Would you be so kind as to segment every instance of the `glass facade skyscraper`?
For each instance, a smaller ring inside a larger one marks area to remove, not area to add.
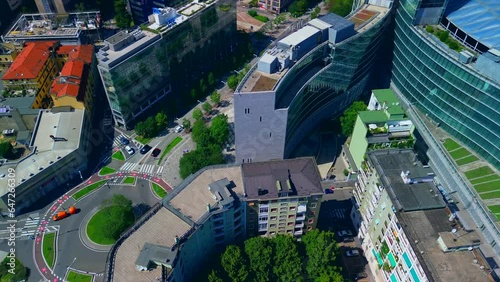
[[[500,168],[500,103],[500,82],[493,79],[479,72],[472,63],[466,63],[459,61],[459,54],[450,49],[436,38],[425,31],[424,26],[416,25],[423,3],[430,1],[402,0],[397,10],[395,30],[395,41],[392,78],[394,84],[408,100],[432,119],[442,128],[455,138],[472,149],[497,168]]]

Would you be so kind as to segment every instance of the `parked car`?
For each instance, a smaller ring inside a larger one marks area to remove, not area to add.
[[[353,280],[355,281],[366,278],[369,276],[364,272],[360,272],[362,273],[359,273],[355,275],[354,274],[354,278]]]
[[[324,189],[324,193],[327,194],[332,194],[335,192],[333,190],[329,189]]]
[[[152,147],[148,145],[145,145],[140,151],[141,154],[146,154],[150,149],[151,151]]]
[[[345,237],[343,240],[344,243],[353,242],[354,242],[354,238],[350,237]]]
[[[120,142],[124,145],[128,145],[130,142],[128,139],[123,136],[120,137]]]
[[[177,125],[175,128],[175,132],[178,133],[179,133],[185,128],[181,125]]]
[[[342,230],[337,232],[338,237],[352,236],[353,235],[351,231],[349,230]]]
[[[345,254],[348,258],[349,257],[359,256],[360,252],[359,254],[359,250],[353,249],[354,250],[349,250],[345,252]]]
[[[151,154],[152,157],[156,157],[160,154],[161,150],[159,148],[155,148]]]
[[[126,146],[125,148],[127,152],[129,155],[133,155],[135,152],[135,150],[129,146]]]

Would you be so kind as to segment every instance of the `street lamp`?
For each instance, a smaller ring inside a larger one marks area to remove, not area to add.
[[[202,101],[198,100],[197,101],[198,103],[202,103]]]
[[[82,177],[81,171],[79,171],[79,175],[83,183],[84,179],[83,181],[83,175]]]

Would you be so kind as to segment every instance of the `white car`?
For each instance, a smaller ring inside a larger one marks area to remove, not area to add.
[[[179,133],[185,128],[181,125],[177,125],[179,126],[176,126],[174,130],[175,130],[176,133]]]
[[[354,249],[355,250],[350,250],[346,251],[345,255],[348,257],[360,256],[358,255],[360,254],[358,250]]]
[[[135,152],[135,150],[129,146],[126,146],[125,148],[129,155],[133,155]]]
[[[337,232],[338,237],[352,236],[353,235],[351,231],[349,230],[342,230]]]

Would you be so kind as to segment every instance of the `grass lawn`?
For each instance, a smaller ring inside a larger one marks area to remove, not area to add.
[[[473,185],[489,181],[500,179],[500,176],[499,176],[496,174],[492,175],[490,175],[474,179],[475,180],[470,181]]]
[[[113,210],[121,208],[116,206],[111,206],[103,209],[94,214],[88,223],[86,232],[90,240],[91,240],[95,243],[105,245],[110,245],[116,242],[116,240],[108,237],[101,231],[106,229],[109,223],[109,218],[110,214],[117,214],[119,213]],[[124,231],[134,223],[135,219],[134,215],[132,211],[128,213],[121,215],[123,220],[125,221],[124,228],[120,233]]]
[[[446,149],[447,151],[451,151],[457,149],[461,147],[461,145],[460,145],[456,142],[450,138],[448,138],[444,140],[443,145]]]
[[[479,158],[474,155],[469,155],[469,156],[462,158],[458,160],[456,160],[457,165],[460,166],[473,162],[479,160],[477,159]]]
[[[177,136],[173,141],[169,143],[165,149],[163,151],[158,161],[158,164],[160,164],[165,155],[170,151],[178,144],[182,141],[182,137]]]
[[[491,199],[500,198],[500,191],[494,191],[496,192],[492,192],[480,194],[480,197],[483,199]]]
[[[500,205],[491,205],[493,206],[488,206],[488,207],[492,213],[500,213]]]
[[[124,161],[125,159],[124,155],[123,154],[120,150],[116,151],[112,156],[112,158],[120,161]]]
[[[500,213],[496,214],[495,215],[498,221],[499,220],[500,222]]]
[[[42,244],[42,250],[43,256],[47,263],[50,268],[53,268],[54,263],[55,259],[55,233],[46,233],[48,234],[44,234]]]
[[[450,154],[454,160],[459,159],[469,155],[471,155],[471,154],[468,150],[464,148],[460,148],[460,149],[455,150],[452,152],[450,152]]]
[[[479,193],[483,192],[487,192],[496,190],[500,190],[500,180],[496,180],[494,181],[493,181],[481,184],[474,185],[474,187]]]
[[[144,145],[148,144],[150,142],[152,138],[145,138],[141,136],[138,136],[134,139],[136,140]]]
[[[123,180],[123,184],[134,184],[135,182],[135,178],[133,177],[128,176]]]
[[[116,170],[112,168],[106,166],[100,169],[102,170],[99,171],[99,175],[108,175],[114,173]]]
[[[71,282],[91,282],[92,280],[92,276],[86,274],[82,274],[72,271],[70,271],[67,276],[66,281]]]
[[[264,23],[268,22],[269,20],[269,18],[264,16],[258,15],[254,17],[256,19]]]
[[[466,170],[465,175],[468,179],[472,179],[484,176],[491,174],[493,174],[493,172],[488,166],[484,166],[476,169],[467,171]]]
[[[152,187],[154,192],[158,197],[163,199],[167,194],[167,192],[159,185],[155,183],[152,183]]]
[[[73,195],[74,200],[78,200],[92,191],[101,187],[105,182],[105,180],[101,180],[101,181],[96,182],[84,188]]]

